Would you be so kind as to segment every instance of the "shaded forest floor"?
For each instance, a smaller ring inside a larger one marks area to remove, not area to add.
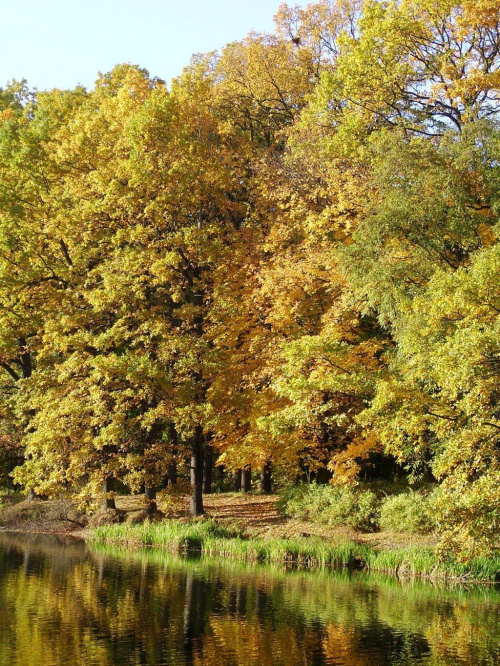
[[[433,536],[428,536],[383,532],[366,533],[357,531],[347,527],[337,527],[306,521],[287,518],[279,514],[276,507],[276,497],[250,493],[223,493],[204,496],[204,503],[207,516],[223,523],[236,525],[250,536],[265,539],[297,537],[320,537],[330,541],[352,541],[368,544],[376,548],[390,549],[405,546],[433,546],[436,542]],[[85,535],[85,516],[69,500],[27,501],[16,502],[13,498],[0,509],[0,529],[23,532]],[[143,495],[130,495],[117,497],[117,508],[124,513],[125,521],[132,521],[143,512],[144,504]],[[177,518],[182,521],[188,520],[188,497],[179,497],[175,505],[171,505],[165,512],[167,518]],[[160,500],[159,506],[165,510]]]

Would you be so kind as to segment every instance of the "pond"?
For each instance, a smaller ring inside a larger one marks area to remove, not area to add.
[[[494,587],[444,587],[416,581],[403,583],[394,579],[355,572],[311,571],[289,571],[276,567],[243,566],[225,560],[176,558],[158,550],[136,551],[97,549],[71,538],[0,533],[0,666],[121,665],[269,665],[328,664],[356,666],[435,664],[500,664],[500,590]]]

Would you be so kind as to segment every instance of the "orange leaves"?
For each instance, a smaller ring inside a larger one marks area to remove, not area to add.
[[[366,462],[371,454],[383,452],[383,447],[376,433],[372,432],[364,436],[355,438],[345,449],[334,454],[328,466],[334,475],[333,481],[334,485],[351,484],[357,481],[362,464]]]
[[[458,25],[461,27],[464,33],[472,29],[481,28],[487,28],[495,30],[500,22],[500,5],[498,0],[463,0],[463,13],[457,20]]]

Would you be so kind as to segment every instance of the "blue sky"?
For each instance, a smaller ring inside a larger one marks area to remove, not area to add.
[[[273,17],[282,0],[14,0],[5,0],[1,3],[2,35],[0,42],[0,86],[13,79],[26,78],[30,86],[41,90],[55,87],[71,88],[79,83],[91,88],[99,71],[107,72],[117,63],[128,62],[147,68],[151,75],[168,80],[179,74],[193,53],[205,52],[221,48],[228,42],[241,39],[252,29],[260,32],[273,30]],[[308,2],[296,3],[305,6]]]

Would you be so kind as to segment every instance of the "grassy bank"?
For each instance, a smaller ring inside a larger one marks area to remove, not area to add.
[[[273,563],[310,567],[355,568],[387,573],[403,577],[417,577],[438,580],[473,581],[500,581],[500,557],[488,558],[477,558],[466,563],[462,563],[452,560],[439,560],[432,548],[408,547],[400,548],[376,549],[369,545],[347,540],[333,542],[316,537],[272,538],[247,537],[241,530],[209,520],[187,522],[169,521],[134,525],[120,524],[98,527],[88,533],[88,540],[100,544],[115,544],[128,547],[155,546],[174,553],[188,552],[230,558],[239,561]]]

